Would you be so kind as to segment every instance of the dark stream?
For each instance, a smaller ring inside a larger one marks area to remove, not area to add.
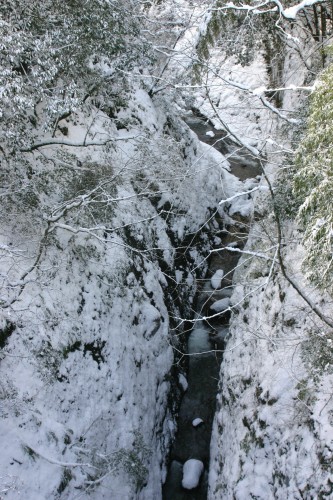
[[[179,414],[177,435],[171,451],[170,464],[167,479],[163,489],[163,500],[206,500],[207,496],[210,445],[212,425],[215,411],[220,367],[225,338],[229,331],[226,317],[211,324],[201,321],[196,322],[190,334],[188,342],[189,366],[187,377],[188,388],[183,397]],[[196,133],[201,141],[211,145],[228,157],[231,167],[231,172],[242,180],[260,175],[260,168],[256,162],[244,152],[240,152],[238,148],[231,140],[227,138],[225,132],[215,130],[211,124],[200,117],[194,116],[186,120],[191,129]],[[213,254],[210,264],[209,275],[199,295],[196,316],[197,320],[206,315],[211,299],[217,300],[231,295],[232,289],[232,271],[240,257],[235,253],[223,251]],[[182,487],[183,463],[192,458],[201,460],[205,467],[198,487],[188,491]],[[239,241],[239,246],[243,246],[246,239],[247,227],[240,224],[228,228],[228,232],[223,236],[221,246],[225,246],[229,243]],[[224,276],[221,289],[217,290],[212,289],[209,278],[218,269],[224,269]],[[192,421],[197,418],[201,418],[203,422],[199,427],[193,427]],[[213,131],[216,136],[212,137],[206,135],[206,131]]]

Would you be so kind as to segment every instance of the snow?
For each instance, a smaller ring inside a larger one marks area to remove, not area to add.
[[[179,373],[178,378],[179,383],[182,388],[184,392],[188,389],[188,383],[186,377],[181,373]]]
[[[16,328],[2,352],[0,374],[2,399],[0,433],[3,450],[0,460],[4,487],[9,482],[11,486],[5,497],[11,500],[32,500],[56,496],[60,484],[65,484],[60,498],[73,498],[90,476],[92,465],[99,463],[98,474],[106,476],[89,494],[92,499],[114,498],[139,499],[159,497],[166,468],[166,456],[176,430],[175,419],[167,400],[171,389],[170,372],[174,364],[174,352],[171,346],[169,314],[165,303],[171,278],[182,295],[181,309],[175,307],[171,313],[189,317],[196,289],[195,268],[202,266],[202,273],[208,267],[204,259],[211,245],[205,231],[200,247],[189,250],[190,264],[185,261],[178,268],[174,268],[176,248],[189,233],[194,234],[206,224],[209,207],[216,207],[223,197],[233,196],[243,185],[228,172],[229,164],[225,157],[200,141],[174,114],[169,104],[159,96],[153,102],[145,91],[133,87],[127,106],[119,112],[118,119],[127,123],[127,129],[118,130],[111,119],[98,109],[92,118],[77,111],[74,122],[68,121],[68,141],[78,143],[83,140],[88,126],[94,141],[100,143],[106,136],[121,139],[131,136],[137,139],[115,141],[105,150],[99,147],[75,148],[74,172],[72,178],[62,165],[43,163],[36,154],[35,169],[50,178],[45,202],[56,220],[66,198],[74,205],[83,198],[73,198],[75,181],[87,171],[116,179],[116,184],[106,183],[98,194],[100,201],[107,194],[106,216],[101,223],[95,219],[105,214],[93,206],[91,225],[102,229],[91,230],[89,224],[90,198],[85,198],[83,205],[64,220],[59,220],[50,243],[42,257],[40,274],[33,272],[27,285],[9,312]],[[13,281],[19,281],[23,268],[33,262],[33,257],[25,263],[25,255],[34,256],[38,251],[38,236],[46,225],[44,219],[39,220],[38,233],[35,226],[31,228],[31,239],[13,228],[8,217],[0,241],[6,253],[6,267]],[[65,163],[72,152],[69,146],[54,144],[42,150],[45,155]],[[123,465],[131,452],[148,472],[145,478],[139,470],[129,473]],[[66,482],[59,462],[70,464],[71,477]],[[137,474],[147,483],[140,493],[136,493]],[[161,249],[159,262],[152,253],[146,254],[142,249]],[[187,384],[185,376],[179,372],[178,383],[185,392]],[[153,197],[137,195],[147,190],[148,178]],[[22,221],[26,225],[26,214],[21,214],[15,218],[15,225]],[[117,464],[116,472],[108,471],[114,459]],[[168,118],[169,134],[163,133]],[[171,207],[165,217],[165,207]]]
[[[217,130],[224,128],[222,124],[227,124],[229,131],[255,154],[264,144],[264,136],[261,129],[261,124],[265,119],[266,109],[258,109],[258,101],[262,94],[251,91],[251,89],[261,89],[265,86],[267,78],[264,61],[261,54],[256,58],[255,62],[245,69],[231,57],[223,59],[218,49],[211,49],[211,67],[219,69],[207,73],[210,84],[209,90],[210,98],[223,121],[216,115],[204,93],[197,93],[195,105],[214,125]]]
[[[195,418],[192,422],[192,426],[194,427],[197,427],[204,423],[204,421],[199,417]]]
[[[230,300],[234,308],[220,375],[220,389],[217,399],[217,407],[212,436],[208,499],[234,498],[240,500],[247,498],[270,499],[331,497],[332,493],[331,484],[331,467],[325,468],[323,456],[330,462],[333,446],[332,419],[327,418],[333,411],[332,391],[333,381],[331,361],[314,370],[309,358],[314,356],[316,335],[320,336],[323,329],[331,340],[327,330],[309,309],[295,291],[282,277],[278,267],[262,259],[250,258],[250,253],[242,256],[234,275],[234,292]],[[257,148],[265,147],[267,153],[266,173],[274,186],[277,167],[283,163],[279,150],[290,147],[274,119],[268,119],[268,110],[261,109],[255,118],[255,103],[270,86],[260,54],[251,65],[242,70],[229,58],[220,65],[221,78],[230,70],[230,78],[251,89],[251,95],[238,96],[227,84],[223,88],[213,87],[210,93],[232,131],[242,139],[242,144],[250,143]],[[277,239],[271,215],[267,213],[268,201],[267,185],[261,179],[257,190],[248,183],[247,190],[255,189],[249,196],[236,196],[227,211],[230,218],[237,214],[252,215],[254,203],[256,212],[264,218],[260,221],[251,219],[249,240],[244,251],[261,252]],[[288,242],[282,253],[289,273],[323,310],[327,311],[332,300],[311,289],[305,280],[301,268],[304,250],[297,242],[298,238],[297,228],[291,224],[283,229],[284,241]],[[284,92],[283,109],[297,109],[302,103],[292,89],[304,87],[307,71],[297,55],[287,53],[284,63],[283,87],[291,92]],[[202,112],[218,127],[218,122],[204,96],[198,93],[196,102]],[[303,2],[285,11],[291,17],[296,15]],[[229,306],[216,301],[211,308],[217,307],[217,311]],[[312,50],[310,41],[304,52]],[[274,259],[274,248],[268,254]],[[225,207],[228,196],[220,204]],[[300,35],[295,28],[292,35]],[[300,68],[295,75],[294,67]]]
[[[263,94],[267,90],[265,86],[260,86],[262,87],[258,87],[252,90],[252,93],[255,95],[259,96]]]
[[[234,278],[235,289],[231,301],[237,305],[237,313],[231,317],[231,325],[221,370],[221,389],[217,401],[217,409],[211,443],[211,462],[209,476],[209,500],[217,500],[234,496],[240,500],[249,496],[264,500],[268,498],[300,498],[299,491],[307,487],[308,498],[316,498],[319,492],[329,491],[330,472],[326,470],[316,450],[318,446],[329,457],[333,445],[332,422],[326,418],[333,409],[333,403],[329,398],[333,385],[332,369],[327,372],[326,364],[322,369],[316,369],[316,382],[309,360],[316,348],[312,346],[314,341],[313,328],[319,336],[326,327],[318,324],[318,320],[291,286],[276,272],[269,278],[270,263],[260,260],[250,260],[244,255],[237,267]],[[284,262],[296,281],[319,303],[324,310],[329,308],[327,298],[319,296],[318,290],[311,292],[302,275],[300,267],[303,257],[304,250],[297,242],[297,229],[291,223],[283,231],[288,244],[284,251]],[[269,217],[263,221],[252,223],[250,235],[245,251],[262,248],[271,241],[265,230]],[[265,194],[263,190],[256,201],[258,207],[265,203]]]
[[[98,108],[79,110],[66,123],[69,133],[65,141],[58,130],[41,155],[33,153],[35,178],[48,178],[48,192],[40,195],[47,210],[40,218],[14,211],[14,220],[3,213],[0,248],[6,255],[1,273],[11,283],[22,284],[21,277],[34,262],[39,246],[38,236],[45,231],[45,213],[56,217],[65,200],[70,200],[83,186],[75,187],[83,172],[114,180],[109,191],[107,182],[97,196],[108,195],[103,222],[109,231],[88,229],[100,215],[99,206],[87,203],[58,223],[42,253],[39,268],[31,271],[16,301],[0,317],[1,326],[10,317],[17,327],[1,351],[0,376],[0,438],[2,443],[0,489],[8,500],[70,499],[82,495],[97,500],[120,498],[141,500],[162,497],[161,484],[166,474],[166,457],[177,428],[169,403],[175,360],[169,318],[189,316],[196,291],[196,270],[204,271],[211,244],[207,231],[197,247],[188,250],[189,262],[176,263],[184,239],[206,226],[209,209],[217,207],[219,217],[232,224],[232,217],[252,215],[254,204],[266,212],[265,186],[251,181],[244,183],[230,174],[231,162],[212,147],[201,143],[176,115],[168,99],[157,93],[153,101],[142,87],[130,84],[127,101],[117,115],[118,124]],[[253,221],[248,247],[236,273],[234,296],[216,301],[210,309],[219,312],[237,303],[221,373],[221,388],[212,439],[209,498],[296,498],[305,491],[310,499],[329,490],[331,478],[328,464],[332,457],[332,363],[326,362],[322,372],[312,373],[304,360],[305,348],[326,332],[268,260],[250,259],[275,237],[269,217],[264,227]],[[233,137],[241,139],[230,160],[240,158],[236,150],[247,148],[254,153],[263,148],[269,153],[281,149],[273,115],[259,101],[268,81],[262,52],[249,67],[243,67],[212,47],[212,64],[219,69],[209,74],[210,96]],[[179,72],[190,66],[198,34],[204,32],[210,15],[202,19],[205,6],[195,1],[193,27],[180,37],[165,77],[177,81]],[[287,264],[306,290],[300,267],[303,249],[293,243],[297,234],[291,229],[285,255]],[[294,59],[284,61],[284,88],[301,88],[306,70]],[[183,487],[192,489],[198,485],[204,466],[201,461],[192,459],[184,464]],[[212,109],[203,88],[198,88],[192,102],[220,130],[224,125]],[[197,352],[211,348],[199,325],[189,347]],[[166,306],[167,298],[171,304],[170,283],[176,284],[181,306]],[[296,109],[295,92],[286,92],[283,109]],[[210,280],[213,290],[220,288],[224,273],[220,268]],[[284,11],[291,18],[312,1],[307,0]],[[92,489],[86,486],[92,472],[104,479]],[[137,470],[126,471],[127,458],[136,459]],[[178,385],[186,392],[187,378],[179,372]],[[266,165],[267,172],[273,171],[280,158],[274,154],[273,162]],[[109,76],[110,67],[100,64],[99,71]],[[8,301],[19,287],[7,287]],[[313,300],[330,302],[315,292]],[[137,481],[142,480],[146,485],[138,492]],[[86,141],[86,148],[70,148]],[[101,145],[106,139],[110,141],[104,149]],[[27,175],[22,161],[22,176]],[[222,240],[215,236],[215,246]],[[181,8],[177,15],[182,23]]]
[[[230,298],[226,297],[226,298],[221,299],[214,302],[210,307],[211,310],[217,313],[225,311],[229,308],[230,304]]]
[[[190,490],[195,488],[199,485],[200,477],[204,469],[204,464],[199,460],[195,459],[191,459],[186,461],[183,467],[183,475],[182,484],[183,488]]]
[[[319,2],[317,1],[319,0],[304,0],[291,7],[282,10],[284,16],[289,19],[295,19],[298,13],[303,9],[309,6],[311,6]]]
[[[211,279],[211,286],[213,289],[217,289],[221,288],[222,280],[224,275],[224,271],[222,269],[218,269],[214,274]]]
[[[206,134],[206,136],[208,136],[212,138],[215,137],[215,133],[212,131],[207,131]]]

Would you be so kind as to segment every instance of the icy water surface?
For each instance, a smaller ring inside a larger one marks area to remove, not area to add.
[[[222,283],[222,289],[215,291],[211,288],[209,278],[204,286],[199,296],[195,323],[188,340],[189,367],[187,377],[188,387],[181,404],[178,422],[178,430],[171,454],[171,460],[167,479],[163,489],[163,500],[206,500],[207,496],[210,444],[212,425],[215,412],[219,374],[225,337],[228,333],[228,325],[224,322],[209,324],[201,320],[208,308],[207,304],[212,298],[219,299],[231,294],[232,277],[231,272],[240,257],[236,253],[223,251],[214,253],[210,263],[210,276],[218,269],[223,269],[226,276]],[[246,153],[238,152],[234,143],[225,137],[225,133],[221,131],[216,131],[209,122],[199,117],[193,116],[186,121],[201,141],[213,146],[228,157],[228,153],[233,153],[233,157],[228,159],[231,165],[231,172],[242,180],[260,175],[260,168]],[[192,458],[199,459],[204,463],[205,469],[198,487],[191,490],[186,490],[181,487],[183,467],[184,462]],[[226,234],[221,244],[222,247],[235,240],[232,227],[230,230],[231,234]],[[200,418],[205,422],[198,427],[193,427],[192,422],[195,418]],[[209,131],[214,131],[215,137],[210,137],[205,134]],[[247,237],[245,228],[243,237]],[[238,236],[240,230],[236,228]]]

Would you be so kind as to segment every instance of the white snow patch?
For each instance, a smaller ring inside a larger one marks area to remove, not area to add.
[[[210,308],[213,311],[219,313],[217,312],[222,312],[228,309],[230,305],[230,298],[226,297],[228,298],[225,298],[218,300],[211,305]]]
[[[184,463],[183,469],[183,473],[182,486],[186,489],[193,489],[197,487],[199,483],[201,475],[204,469],[204,464],[199,460],[195,459],[191,459]]]
[[[224,271],[222,269],[218,269],[214,274],[211,279],[211,285],[213,289],[216,289],[221,288],[222,280],[224,275]]]
[[[260,96],[261,95],[267,90],[265,86],[260,86],[262,87],[258,87],[252,90],[252,93],[257,96]]]
[[[183,272],[179,270],[176,270],[175,272],[175,276],[177,284],[181,283],[183,278]]]
[[[181,372],[178,377],[179,384],[180,384],[184,392],[188,389],[188,383],[186,378]]]
[[[204,423],[203,419],[202,419],[198,417],[196,418],[192,421],[192,425],[193,427],[197,427],[203,423]]]

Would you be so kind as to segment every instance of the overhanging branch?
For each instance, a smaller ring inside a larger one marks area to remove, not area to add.
[[[32,152],[40,148],[52,146],[57,145],[67,146],[77,148],[89,147],[94,146],[104,146],[110,143],[115,142],[131,140],[137,139],[143,135],[141,133],[136,135],[132,135],[121,137],[115,137],[107,139],[103,141],[81,141],[77,142],[60,139],[54,138],[50,138],[35,144],[27,148],[24,148],[19,151],[23,152]]]

